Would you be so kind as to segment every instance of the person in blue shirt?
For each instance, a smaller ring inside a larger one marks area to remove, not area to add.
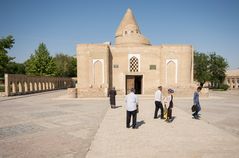
[[[192,114],[195,119],[199,119],[199,117],[198,112],[201,111],[201,108],[199,100],[199,92],[200,92],[202,88],[200,86],[199,88],[198,86],[197,91],[194,92],[193,101],[193,105],[197,106],[196,107],[196,111]]]

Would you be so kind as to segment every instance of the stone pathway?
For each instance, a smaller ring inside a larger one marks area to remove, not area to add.
[[[227,157],[234,158],[239,158],[239,138],[223,130],[218,128],[203,120],[198,120],[192,119],[191,115],[176,107],[173,110],[173,115],[176,117],[172,123],[167,123],[160,119],[153,119],[154,106],[152,100],[140,100],[140,112],[138,116],[138,124],[140,125],[138,129],[127,129],[125,123],[125,108],[121,107],[116,109],[109,109],[106,114],[103,120],[87,155],[86,158],[124,158],[128,157],[133,158],[156,158],[165,157],[176,158],[180,157],[185,158],[196,158],[207,157],[223,158]],[[123,100],[117,102],[118,105],[124,105]]]

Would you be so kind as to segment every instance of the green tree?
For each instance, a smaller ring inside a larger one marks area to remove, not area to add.
[[[5,38],[1,38],[0,41],[0,77],[3,77],[5,72],[6,72],[8,63],[15,58],[13,57],[8,56],[8,52],[7,50],[12,48],[14,43],[15,43],[13,37],[10,35]]]
[[[7,71],[6,72],[10,74],[25,74],[26,73],[25,70],[25,65],[23,63],[9,62],[7,66]]]
[[[32,54],[29,59],[25,62],[26,68],[26,73],[30,75],[48,76],[54,76],[55,74],[56,67],[55,63],[53,59],[50,55],[45,44],[44,43],[40,43],[37,50],[35,50],[35,54]]]
[[[194,54],[194,79],[199,82],[200,82],[201,87],[206,81],[210,81],[212,85],[214,88],[218,88],[221,87],[226,76],[226,69],[228,68],[228,64],[226,60],[221,56],[216,54],[215,52],[211,53],[208,55],[204,53],[196,52]]]
[[[54,58],[54,61],[56,65],[56,76],[67,77],[75,77],[76,75],[76,59],[73,57],[66,55],[62,53],[59,53],[61,54],[57,54]]]
[[[219,88],[219,87],[223,82],[225,80],[226,74],[225,75],[227,67],[229,66],[227,62],[222,56],[218,55],[214,52],[210,54],[209,55],[209,64],[210,62],[208,69],[209,67],[210,77],[210,82],[212,83],[213,87]]]
[[[207,80],[208,82],[210,78],[210,74],[208,69],[209,61],[209,56],[207,54],[198,52],[195,51],[194,54],[194,80],[198,81],[199,83],[200,81],[200,85],[203,86],[203,85]]]
[[[77,77],[77,59],[74,57],[72,57],[72,59],[70,67],[70,75],[68,76],[73,77]]]

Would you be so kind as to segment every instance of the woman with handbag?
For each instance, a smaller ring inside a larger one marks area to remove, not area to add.
[[[193,101],[193,106],[192,110],[195,111],[192,115],[195,119],[199,119],[199,117],[198,112],[201,111],[201,108],[199,100],[199,92],[200,92],[202,88],[200,86],[199,88],[198,86],[197,91],[194,92]]]

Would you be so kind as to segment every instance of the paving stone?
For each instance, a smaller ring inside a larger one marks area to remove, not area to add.
[[[33,113],[30,115],[36,118],[39,118],[52,117],[63,115],[68,114],[66,112],[56,111],[47,111],[45,112],[41,112]]]
[[[38,132],[44,130],[44,127],[38,125],[32,124],[18,124],[16,125],[4,127],[1,127],[0,130],[0,139],[4,139],[5,138],[17,136],[25,134],[29,134]]]

